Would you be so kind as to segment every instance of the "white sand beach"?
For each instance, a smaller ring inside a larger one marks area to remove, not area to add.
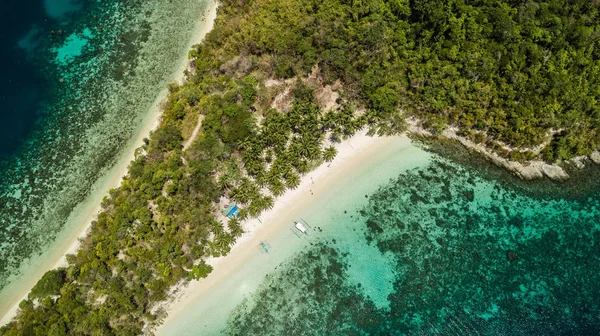
[[[249,219],[243,223],[245,233],[234,245],[229,255],[208,261],[214,269],[207,278],[192,282],[177,293],[174,301],[167,310],[168,316],[164,322],[156,331],[157,335],[185,334],[194,335],[193,331],[181,327],[182,323],[194,319],[190,312],[199,309],[210,311],[212,306],[216,308],[225,305],[236,305],[227,297],[238,295],[232,288],[249,289],[244,283],[248,278],[248,267],[252,273],[259,272],[266,273],[298,250],[298,244],[306,244],[307,239],[297,239],[289,229],[293,220],[298,220],[302,216],[309,219],[316,206],[325,203],[337,192],[364,175],[373,174],[379,175],[372,188],[394,176],[395,168],[389,177],[389,167],[381,168],[385,173],[374,172],[374,167],[390,164],[402,170],[402,159],[397,156],[401,152],[417,150],[406,136],[388,137],[371,137],[366,135],[366,131],[362,131],[353,137],[337,145],[338,155],[331,163],[326,163],[302,177],[302,181],[299,187],[288,191],[276,200],[273,208],[261,215],[261,220]],[[260,247],[260,241],[271,242],[278,241],[278,246],[285,245],[285,250],[278,249],[266,258]],[[412,160],[416,163],[428,160],[428,155],[420,155],[423,159]],[[208,315],[203,323],[214,323]],[[257,267],[247,265],[258,263]]]
[[[47,254],[41,265],[32,265],[33,270],[17,281],[13,281],[2,291],[7,293],[0,302],[0,326],[6,324],[15,316],[20,302],[27,297],[30,290],[46,271],[54,268],[66,266],[66,255],[75,253],[79,247],[79,238],[83,237],[88,233],[91,223],[97,216],[101,209],[100,205],[102,200],[108,193],[110,189],[118,187],[127,172],[129,164],[134,158],[135,150],[143,145],[143,141],[159,124],[162,112],[161,105],[167,96],[168,91],[166,87],[156,98],[137,131],[135,136],[131,139],[114,166],[98,179],[94,185],[89,196],[76,207],[69,217],[67,227],[76,228],[57,237],[57,241],[52,251]],[[200,43],[206,34],[211,31],[216,17],[217,5],[216,1],[210,1],[204,16],[204,20],[198,20],[194,28],[193,34],[185,48],[185,52],[177,62],[177,67],[173,72],[168,82],[182,82],[184,77],[184,71],[189,64],[187,51],[194,45]]]

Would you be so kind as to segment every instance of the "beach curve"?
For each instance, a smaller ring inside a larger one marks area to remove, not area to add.
[[[179,286],[170,304],[166,307],[167,317],[156,330],[156,335],[169,335],[175,332],[179,333],[183,330],[176,330],[186,312],[194,309],[194,305],[199,302],[209,302],[216,305],[217,301],[205,297],[214,293],[215,288],[223,286],[226,281],[230,281],[245,263],[251,262],[253,258],[257,258],[260,243],[290,233],[287,229],[293,219],[298,219],[297,215],[305,212],[319,199],[332,190],[352,172],[363,170],[368,166],[380,163],[399,146],[412,146],[409,138],[404,135],[387,137],[367,136],[367,130],[359,132],[352,137],[334,146],[339,152],[332,162],[323,164],[314,170],[304,175],[298,188],[288,190],[281,196],[276,199],[274,207],[261,215],[260,219],[254,218],[243,221],[244,235],[236,241],[229,254],[223,257],[208,259],[207,263],[213,267],[213,271],[204,279]],[[294,249],[290,247],[287,251],[279,251],[278,254],[292,254]]]

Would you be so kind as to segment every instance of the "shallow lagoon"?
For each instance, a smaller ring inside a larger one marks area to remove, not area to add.
[[[323,240],[337,239],[340,248],[343,241],[352,242],[363,233],[357,230],[344,230],[345,223],[337,220],[349,213],[352,209],[365,203],[365,195],[376,191],[378,187],[404,171],[427,164],[431,155],[413,145],[405,136],[394,141],[388,141],[390,145],[370,154],[358,154],[362,158],[368,158],[356,164],[350,163],[346,166],[344,161],[331,172],[321,178],[315,180],[313,186],[304,190],[306,197],[300,195],[302,205],[288,204],[290,211],[277,212],[278,216],[266,223],[270,228],[263,230],[258,225],[249,232],[269,244],[269,254],[264,253],[258,244],[248,255],[244,248],[237,252],[235,247],[227,258],[231,258],[243,260],[240,265],[236,264],[229,273],[216,275],[220,265],[215,265],[215,270],[205,281],[213,284],[201,293],[187,293],[186,304],[180,307],[181,313],[167,319],[165,325],[159,330],[158,335],[218,335],[235,307],[251,297],[264,285],[265,277],[270,278],[273,272],[278,270],[300,252],[311,250],[313,244]],[[352,245],[353,252],[350,256],[357,266],[348,281],[362,281],[362,267],[373,267],[373,258],[378,262],[386,264],[388,260],[381,258],[377,249],[365,243]],[[292,220],[305,219],[312,228],[310,234],[300,238],[291,231]],[[392,289],[386,282],[375,279],[374,286],[383,285],[386,290]],[[384,294],[376,297],[384,301]]]
[[[600,193],[556,194],[562,185],[543,183],[522,183],[505,174],[490,174],[488,166],[465,165],[412,147],[400,158],[391,156],[364,172],[339,183],[336,188],[315,202],[310,209],[305,209],[305,219],[317,227],[307,241],[294,243],[294,236],[271,240],[273,254],[255,257],[239,282],[235,275],[177,319],[178,326],[165,329],[183,335],[472,335],[570,335],[597,334],[600,330],[600,263]]]
[[[297,255],[267,279],[245,305],[239,306],[231,317],[224,334],[274,334],[361,335],[373,334],[480,335],[572,335],[595,334],[599,332],[600,266],[600,193],[574,199],[538,195],[531,198],[499,181],[488,180],[477,172],[436,156],[428,166],[407,171],[369,196],[367,202],[335,220],[363,233],[356,241],[319,240],[312,248]],[[359,267],[349,252],[365,243],[376,248],[389,263],[362,269],[363,282],[352,280],[353,268]],[[386,304],[381,304],[381,293],[386,295]]]

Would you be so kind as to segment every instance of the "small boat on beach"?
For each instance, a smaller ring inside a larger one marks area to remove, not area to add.
[[[260,241],[260,245],[263,249],[265,252],[269,253],[269,251],[267,245],[262,241]]]

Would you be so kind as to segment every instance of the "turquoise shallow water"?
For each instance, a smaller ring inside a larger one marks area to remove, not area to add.
[[[77,209],[84,202],[98,204],[109,187],[99,181],[141,143],[140,133],[146,136],[156,117],[151,108],[158,97],[165,93],[167,85],[181,75],[178,65],[186,58],[192,35],[199,24],[209,1],[205,0],[142,1],[136,0],[45,0],[29,6],[19,2],[38,21],[26,22],[27,17],[20,16],[14,1],[0,5],[7,12],[24,21],[14,38],[8,39],[7,51],[14,52],[21,67],[32,71],[21,72],[24,81],[17,86],[19,95],[8,94],[0,95],[0,115],[11,122],[1,126],[16,129],[6,141],[3,135],[0,144],[11,146],[0,154],[0,310],[9,305],[4,288],[28,275],[32,269],[51,266],[44,258],[53,251],[56,244],[77,234],[91,214]],[[97,194],[103,194],[92,201],[87,201]]]
[[[360,160],[351,164],[333,162],[328,175],[314,179],[314,183],[299,191],[302,201],[297,199],[277,200],[277,204],[290,212],[278,208],[276,217],[263,218],[263,225],[252,219],[248,229],[251,235],[269,244],[269,254],[265,253],[260,246],[236,248],[226,257],[237,261],[224,267],[217,263],[214,272],[202,281],[208,284],[207,290],[197,289],[184,294],[184,300],[177,305],[179,312],[168,318],[162,328],[158,330],[157,335],[220,335],[232,311],[240,304],[253,304],[252,296],[265,284],[265,277],[269,278],[299,252],[311,249],[311,244],[324,240],[329,241],[336,239],[338,248],[352,260],[353,266],[348,275],[348,283],[357,283],[363,281],[364,268],[389,269],[389,260],[363,239],[361,244],[353,243],[363,235],[357,227],[346,231],[346,221],[339,221],[352,209],[362,206],[368,200],[365,195],[375,192],[378,187],[404,171],[425,165],[429,162],[430,154],[411,144],[408,138],[399,137],[389,141],[376,150],[366,149],[369,153],[359,153]],[[385,305],[387,293],[393,289],[389,282],[395,274],[391,272],[382,272],[383,277],[375,278],[367,284],[373,289],[370,293],[377,304]],[[304,219],[313,227],[309,235],[300,238],[291,231],[292,220]],[[351,138],[349,145],[357,148],[361,145],[354,146]],[[275,331],[277,323],[270,324]]]
[[[339,209],[327,215],[319,214],[324,232],[313,240],[310,247],[295,254],[274,271],[229,315],[227,326],[213,333],[229,335],[596,335],[600,333],[600,193],[556,193],[562,186],[519,182],[505,175],[503,179],[492,179],[486,168],[478,169],[434,156],[430,163],[403,172],[371,193],[352,209]]]

